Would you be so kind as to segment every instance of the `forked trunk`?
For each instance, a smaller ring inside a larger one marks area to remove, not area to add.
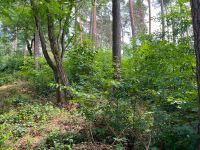
[[[56,38],[55,32],[54,21],[51,15],[48,11],[48,8],[47,10],[48,28],[48,36],[52,53],[53,53],[55,64],[52,60],[49,55],[47,51],[47,48],[44,33],[39,15],[38,14],[38,10],[36,2],[36,0],[31,0],[31,5],[32,5],[35,18],[36,25],[38,29],[41,43],[43,53],[46,60],[48,64],[53,71],[55,80],[58,85],[57,92],[57,101],[58,103],[62,103],[66,101],[64,100],[69,100],[71,97],[69,90],[67,88],[69,85],[67,77],[64,71],[64,67],[62,63],[61,49],[60,48],[58,42]]]

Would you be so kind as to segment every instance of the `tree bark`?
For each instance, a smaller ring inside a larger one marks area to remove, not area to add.
[[[61,50],[57,41],[55,31],[54,20],[50,13],[49,12],[47,8],[47,12],[48,30],[48,35],[50,43],[50,45],[52,52],[54,56],[54,58],[56,65],[56,71],[58,80],[57,81],[59,85],[60,86],[64,86],[65,88],[63,89],[59,89],[61,97],[58,99],[58,103],[63,103],[65,99],[66,100],[72,99],[71,98],[70,92],[66,89],[69,85],[68,79],[65,73],[63,64],[62,63]],[[64,91],[63,95],[62,92],[62,91]]]
[[[190,0],[191,4],[192,16],[193,29],[194,35],[194,46],[196,58],[196,72],[197,82],[198,96],[199,110],[198,115],[199,119],[198,130],[198,134],[200,137],[200,8],[199,10],[200,6],[200,1],[198,0]],[[196,149],[200,150],[200,139],[198,139],[198,148]]]
[[[161,18],[162,32],[162,40],[166,39],[165,38],[165,24],[164,11],[164,4],[163,0],[160,1],[161,9]]]
[[[37,28],[34,35],[34,55],[35,67],[37,71],[39,68],[39,64],[38,60],[39,54],[39,40],[40,42],[39,37],[39,33]]]
[[[113,44],[112,48],[113,54],[112,53],[113,60],[114,74],[113,78],[116,80],[120,80],[121,78],[121,70],[120,72],[121,66],[121,24],[120,7],[120,0],[112,0],[112,6],[113,4],[112,8],[113,22]]]
[[[58,85],[57,92],[57,101],[58,103],[62,103],[66,100],[71,99],[71,97],[70,92],[65,88],[69,85],[67,77],[65,74],[64,69],[64,67],[62,63],[62,59],[61,52],[60,48],[58,44],[59,44],[56,38],[54,23],[53,17],[51,15],[48,11],[48,8],[47,11],[48,31],[48,34],[51,50],[53,54],[55,62],[55,65],[49,56],[48,51],[47,53],[46,43],[43,30],[37,8],[36,1],[37,0],[31,0],[31,5],[32,5],[35,18],[36,25],[39,31],[40,41],[41,41],[42,49],[44,56],[48,64],[53,71],[55,80]]]
[[[143,33],[145,28],[144,17],[144,13],[143,0],[138,0],[139,2],[139,9],[140,23],[140,32]]]
[[[97,28],[96,12],[96,0],[92,0],[92,10],[90,24],[90,34],[93,42],[96,43]]]
[[[148,4],[149,12],[149,34],[151,34],[151,0],[148,0]]]
[[[136,36],[136,31],[135,18],[135,12],[133,4],[133,1],[131,0],[129,0],[129,9],[130,13],[131,25],[132,32],[132,36]]]
[[[79,16],[79,20],[80,34],[80,44],[82,48],[83,46],[83,26],[81,18]]]

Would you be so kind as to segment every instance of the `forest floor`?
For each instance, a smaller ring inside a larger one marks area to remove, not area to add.
[[[91,130],[92,126],[89,122],[85,121],[81,115],[75,110],[69,111],[63,108],[59,108],[57,107],[46,99],[36,99],[34,91],[30,87],[26,82],[20,81],[13,82],[15,83],[0,86],[0,139],[0,149],[13,149],[18,150],[25,149],[59,149],[92,150],[108,150],[113,149],[112,146],[101,143],[96,142],[92,139],[92,135]]]

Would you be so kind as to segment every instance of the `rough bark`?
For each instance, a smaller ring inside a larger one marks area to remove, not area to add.
[[[198,116],[199,116],[198,133],[199,137],[200,135],[200,1],[198,0],[191,0],[192,15],[193,30],[194,34],[194,46],[196,58],[196,71],[197,83],[198,95],[199,111]],[[198,148],[196,149],[200,150],[200,139],[199,138],[197,142],[198,144]]]
[[[65,73],[63,64],[62,63],[61,51],[59,45],[59,43],[57,41],[55,31],[54,20],[50,13],[49,12],[47,8],[47,13],[48,29],[48,36],[50,43],[51,50],[53,54],[56,65],[56,71],[58,80],[57,81],[59,85],[59,86],[63,86],[68,87],[69,85],[68,79]],[[63,100],[67,100],[71,99],[71,97],[69,91],[67,89],[63,89],[64,93],[60,95],[62,96],[58,98],[58,102],[61,103],[65,101]],[[62,90],[60,89],[58,89],[61,94],[62,92]]]
[[[132,36],[136,36],[136,31],[135,18],[135,12],[133,4],[133,1],[131,0],[129,0],[129,8],[130,14],[131,26],[132,32]]]
[[[149,34],[151,34],[151,0],[148,0],[148,4],[149,16]]]
[[[64,71],[64,67],[62,63],[61,49],[60,48],[57,38],[56,38],[54,22],[53,18],[47,8],[47,13],[48,31],[48,36],[52,53],[53,53],[55,64],[53,62],[49,56],[47,51],[45,38],[39,15],[38,14],[36,2],[36,0],[31,0],[31,4],[33,7],[34,14],[35,18],[36,25],[39,31],[40,41],[41,41],[42,49],[44,56],[48,64],[51,68],[53,71],[56,83],[59,85],[57,89],[57,101],[58,103],[62,103],[66,100],[71,98],[70,92],[66,89],[67,86],[69,85],[67,77]],[[65,33],[64,30],[63,28],[63,33]],[[64,53],[63,50],[62,53]],[[63,88],[64,86],[65,88]]]
[[[113,21],[113,45],[112,49],[113,53],[112,52],[113,58],[114,75],[113,78],[116,80],[120,80],[121,78],[121,71],[120,73],[121,65],[121,25],[120,8],[120,0],[112,0],[112,5],[113,5],[112,9]]]
[[[37,0],[31,0],[31,6],[32,4],[35,19],[36,27],[38,28],[40,40],[42,48],[43,53],[46,60],[48,64],[53,71],[56,71],[56,67],[50,57],[47,51],[46,42],[42,26],[40,18],[38,14],[38,9],[36,4]]]

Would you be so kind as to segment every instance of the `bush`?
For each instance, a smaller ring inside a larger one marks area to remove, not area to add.
[[[48,85],[53,82],[54,82],[53,76],[53,72],[52,71],[46,62],[47,61],[43,58],[40,58],[38,59],[40,67],[37,71],[34,64],[34,59],[26,56],[24,64],[21,68],[21,72],[20,72],[23,77],[31,83],[32,87],[34,87],[35,91],[36,91],[40,94],[44,95],[48,95],[50,91],[51,92],[55,91],[56,90],[52,88]]]
[[[4,56],[2,57],[1,55],[0,60],[0,72],[3,72],[12,73],[16,71],[19,71],[21,66],[23,65],[24,58],[22,57],[24,56]]]

